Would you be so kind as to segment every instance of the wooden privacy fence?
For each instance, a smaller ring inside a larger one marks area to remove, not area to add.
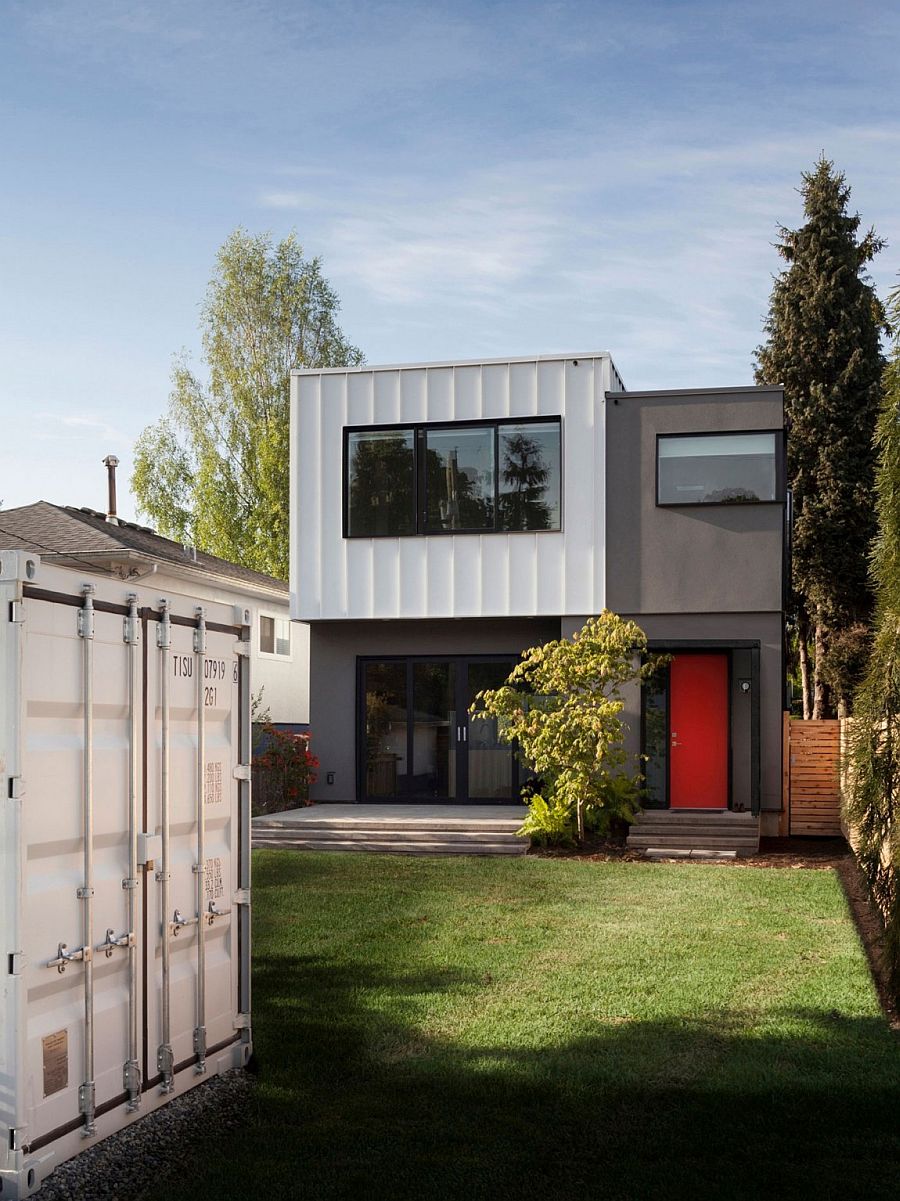
[[[841,724],[839,720],[808,720],[792,719],[784,713],[784,766],[785,810],[789,817],[788,833],[792,835],[833,837],[842,835],[841,818],[841,782],[840,778]]]

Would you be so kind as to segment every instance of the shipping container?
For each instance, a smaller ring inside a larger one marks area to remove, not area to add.
[[[153,577],[126,582],[90,573],[87,565],[56,566],[24,551],[0,551],[0,929],[0,1201],[28,1197],[57,1165],[215,1074],[246,1063],[250,1053],[250,746],[250,610],[153,589]]]

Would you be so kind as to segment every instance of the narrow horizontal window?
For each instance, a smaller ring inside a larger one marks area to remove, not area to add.
[[[347,498],[347,529],[350,536],[409,534],[416,532],[415,474],[415,442],[413,429],[375,430],[350,433],[348,443]]]
[[[661,436],[658,441],[658,489],[657,500],[659,504],[735,504],[774,501],[778,499],[777,482],[776,437],[774,432]]]
[[[433,424],[397,428],[349,429],[345,436],[345,536],[354,537],[426,534],[561,530],[562,481],[561,423],[558,417]]]

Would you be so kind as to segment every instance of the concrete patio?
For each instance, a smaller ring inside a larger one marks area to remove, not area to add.
[[[522,805],[376,804],[326,804],[258,816],[252,820],[253,848],[269,848],[357,851],[425,855],[522,855],[528,850],[528,840],[516,836],[527,811]]]

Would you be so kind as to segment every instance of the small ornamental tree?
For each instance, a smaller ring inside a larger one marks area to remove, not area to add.
[[[648,676],[657,664],[642,661],[648,643],[642,629],[606,609],[573,636],[527,650],[502,687],[479,693],[471,709],[475,717],[497,719],[499,738],[517,743],[522,759],[538,776],[530,803],[530,813],[520,832],[550,841],[583,840],[586,826],[605,831],[613,817],[632,821],[640,805],[641,772],[631,769],[623,740],[627,728],[622,718],[624,688]]]

